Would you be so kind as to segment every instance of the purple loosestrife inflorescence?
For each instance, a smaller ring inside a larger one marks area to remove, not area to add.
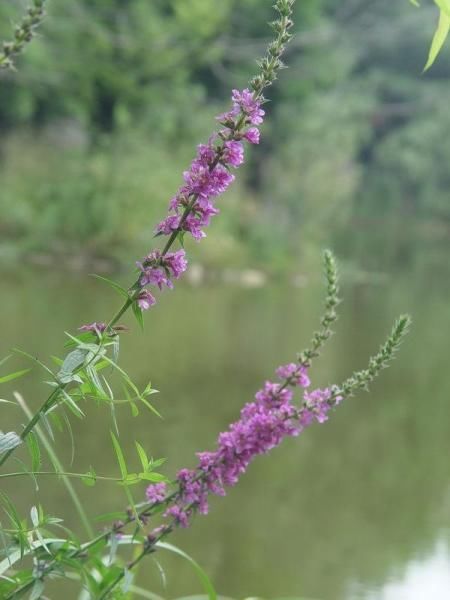
[[[190,233],[197,241],[206,236],[202,228],[209,226],[210,218],[220,212],[213,204],[213,199],[225,192],[235,178],[230,168],[238,168],[244,161],[243,139],[255,144],[259,142],[259,131],[254,125],[262,124],[264,112],[261,108],[261,101],[256,94],[247,89],[241,92],[233,89],[232,98],[233,103],[232,110],[216,117],[224,128],[212,136],[207,144],[199,145],[196,157],[191,164],[190,169],[183,174],[185,183],[171,201],[169,206],[170,214],[156,227],[156,232],[163,235],[169,235],[180,230]],[[189,207],[189,215],[183,220],[182,212]]]
[[[198,242],[206,236],[204,229],[209,226],[212,217],[218,214],[219,210],[214,204],[214,199],[224,193],[235,178],[230,169],[236,169],[244,163],[244,140],[254,144],[259,143],[260,136],[259,129],[254,125],[260,125],[263,121],[264,112],[257,94],[247,89],[241,91],[233,90],[232,97],[233,103],[232,110],[217,117],[223,128],[212,136],[207,144],[199,144],[197,154],[190,167],[183,175],[184,183],[170,202],[168,216],[156,226],[156,234],[166,236],[172,236],[181,232],[188,233]],[[139,282],[141,288],[150,285],[156,286],[161,290],[163,286],[172,287],[171,277],[178,279],[188,266],[184,250],[173,253],[154,251],[137,265],[142,272]],[[145,310],[155,303],[138,302],[140,308]]]
[[[287,437],[298,436],[304,429],[315,421],[323,423],[330,408],[339,403],[342,398],[329,389],[304,392],[304,404],[299,408],[292,403],[295,387],[306,388],[311,384],[305,366],[301,364],[291,363],[276,370],[282,382],[267,381],[262,389],[256,393],[254,402],[246,404],[241,412],[240,419],[219,435],[216,451],[198,453],[199,464],[195,470],[183,469],[177,474],[177,482],[180,490],[175,503],[166,510],[164,516],[174,519],[175,524],[181,527],[187,527],[195,511],[207,515],[209,494],[225,496],[225,487],[234,486],[256,456],[266,453],[278,445]],[[157,484],[148,486],[147,498],[155,497],[159,489]]]
[[[218,436],[216,451],[198,453],[199,464],[194,470],[182,469],[177,476],[177,491],[158,501],[166,504],[165,517],[173,519],[166,526],[167,533],[175,526],[186,528],[190,523],[191,517],[197,512],[205,515],[208,511],[208,499],[210,494],[224,496],[226,487],[234,486],[256,456],[266,453],[279,445],[285,438],[297,436],[314,422],[323,423],[327,421],[329,412],[357,390],[365,389],[392,360],[410,325],[410,317],[402,316],[395,324],[387,340],[375,356],[370,359],[368,368],[355,373],[340,386],[333,386],[322,389],[309,390],[310,382],[307,371],[311,358],[303,358],[311,352],[301,353],[297,363],[290,363],[276,369],[281,382],[266,381],[263,388],[256,393],[254,401],[245,405],[241,411],[240,419]],[[328,292],[322,333],[315,334],[314,340],[325,333],[329,334],[329,310],[336,305],[338,292],[335,261],[328,251],[325,257]],[[295,388],[303,388],[303,398],[299,407],[293,403]],[[155,497],[159,490],[154,484],[147,488],[147,498]],[[148,508],[143,513],[148,514]]]

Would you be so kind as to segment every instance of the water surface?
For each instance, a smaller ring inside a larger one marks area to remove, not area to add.
[[[317,426],[254,463],[240,484],[223,499],[213,499],[209,517],[198,517],[190,530],[177,532],[172,540],[197,559],[211,576],[221,594],[237,598],[299,596],[323,600],[414,600],[427,597],[442,600],[450,596],[450,416],[449,341],[450,321],[448,281],[429,273],[427,280],[408,272],[400,280],[389,277],[376,285],[344,281],[342,314],[335,337],[311,373],[317,385],[339,382],[356,368],[363,368],[370,353],[375,351],[397,314],[405,310],[414,314],[414,328],[396,363],[367,393],[348,400],[324,426]],[[278,364],[291,360],[308,342],[319,317],[322,298],[320,279],[313,277],[305,290],[281,285],[252,290],[220,285],[198,288],[180,285],[176,291],[167,293],[148,318],[144,335],[126,318],[125,322],[133,329],[122,337],[122,364],[143,387],[150,379],[161,394],[152,398],[164,417],[163,421],[144,411],[134,419],[126,408],[120,413],[121,440],[130,457],[137,439],[156,457],[167,456],[166,473],[171,476],[181,466],[193,466],[195,451],[211,448],[219,431],[224,430]],[[108,318],[119,302],[108,289],[84,276],[27,270],[3,273],[1,286],[0,349],[3,356],[11,346],[23,347],[46,361],[51,354],[62,355],[63,330],[73,331],[83,322]],[[109,442],[110,416],[105,408],[89,406],[86,421],[71,420],[77,441],[75,463],[70,467],[70,442],[66,433],[57,435],[57,449],[67,468],[82,472],[92,464],[98,473],[113,474],[118,472]],[[165,591],[156,566],[151,560],[139,573],[139,583],[169,599],[202,591],[189,566],[181,560],[161,553],[159,559],[166,572],[167,584]],[[17,480],[4,488],[17,497],[24,512],[38,501],[84,535],[64,487],[56,481],[37,495],[29,481]],[[94,490],[75,484],[90,516],[117,509],[127,504],[120,487],[100,483]],[[35,369],[31,375],[16,385],[35,409],[45,397],[44,374]],[[18,409],[2,409],[2,430],[18,422]],[[63,592],[67,599],[76,597],[73,590]],[[22,366],[24,361],[13,358],[14,365]],[[136,499],[144,491],[134,488]],[[62,597],[60,587],[52,598]],[[4,386],[3,397],[12,390]]]

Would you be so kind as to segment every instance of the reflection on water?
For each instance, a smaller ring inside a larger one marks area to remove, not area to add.
[[[448,280],[428,274],[426,287],[414,274],[379,286],[344,283],[345,299],[337,335],[311,374],[318,385],[342,380],[353,369],[363,367],[398,313],[405,310],[414,314],[414,329],[396,364],[374,386],[371,394],[347,401],[326,425],[314,428],[254,463],[245,478],[225,499],[214,499],[210,516],[198,518],[190,531],[177,532],[173,540],[205,566],[221,594],[237,598],[259,595],[263,597],[303,596],[325,600],[412,600],[420,582],[430,577],[437,586],[439,565],[449,562],[440,541],[450,526],[450,416],[448,362],[450,320]],[[319,315],[322,296],[319,281],[302,290],[280,286],[251,291],[219,286],[200,289],[179,286],[149,315],[145,335],[134,329],[123,337],[122,363],[142,386],[150,380],[162,392],[154,399],[165,418],[162,422],[147,412],[133,419],[127,411],[121,414],[123,444],[131,457],[136,438],[156,457],[168,456],[167,474],[194,463],[195,451],[211,448],[219,431],[225,428],[279,363],[290,360],[307,342]],[[61,353],[62,331],[75,329],[82,322],[105,319],[118,304],[107,288],[86,278],[50,273],[16,272],[2,275],[1,355],[12,346],[24,347],[42,358]],[[78,442],[73,470],[87,470],[92,463],[99,474],[115,474],[116,467],[109,440],[110,418],[103,407],[88,406],[89,420],[72,423]],[[161,554],[160,561],[166,571],[167,589],[162,585],[156,564],[151,562],[139,573],[140,584],[168,598],[200,592],[199,585],[189,567],[176,558]],[[90,515],[116,510],[126,503],[122,490],[106,483],[94,490],[76,486]],[[84,535],[62,486],[56,482],[39,497],[49,512],[62,517]],[[37,407],[45,394],[42,374],[36,371],[20,387],[31,406]],[[24,513],[38,498],[29,480],[22,480],[4,488],[20,497]],[[65,433],[57,436],[58,451],[67,466],[70,461],[70,444]],[[2,419],[2,430],[17,422],[18,415],[10,409]],[[427,596],[436,600],[449,598],[441,589]],[[52,597],[61,597],[61,587]]]
[[[355,600],[407,600],[444,599],[450,597],[450,550],[447,541],[439,541],[430,555],[413,559],[403,568],[399,574],[391,575],[386,583],[377,591],[365,591],[365,583],[352,585],[348,596]]]

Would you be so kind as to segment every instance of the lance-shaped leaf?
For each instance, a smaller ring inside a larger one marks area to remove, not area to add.
[[[21,377],[30,371],[30,369],[26,369],[11,373],[2,377],[0,377],[0,384],[8,382],[17,379]]]
[[[439,17],[439,22],[432,41],[427,62],[424,68],[424,71],[428,70],[434,63],[447,38],[450,30],[450,14],[446,11],[450,9],[449,6],[445,11],[441,9]],[[442,3],[442,0],[438,1]]]

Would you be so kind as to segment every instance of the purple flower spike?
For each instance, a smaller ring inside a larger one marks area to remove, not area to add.
[[[183,469],[177,475],[178,491],[175,495],[173,505],[166,510],[164,517],[173,517],[175,526],[187,527],[192,517],[196,512],[208,514],[208,496],[212,494],[222,496],[226,494],[225,489],[237,483],[255,457],[268,452],[279,445],[286,437],[295,437],[315,422],[324,423],[328,418],[328,412],[342,400],[341,396],[334,396],[336,388],[317,389],[310,392],[304,390],[302,403],[300,407],[293,405],[294,387],[306,387],[310,385],[306,367],[297,363],[291,363],[277,368],[277,375],[284,381],[277,383],[266,381],[262,389],[256,393],[254,402],[246,404],[242,409],[239,420],[231,424],[228,430],[218,436],[216,451],[198,453],[198,466],[195,470]]]
[[[142,273],[139,280],[140,287],[154,286],[162,290],[164,286],[173,287],[172,279],[178,279],[187,270],[187,262],[184,250],[176,252],[168,252],[177,233],[189,233],[197,242],[207,236],[204,229],[210,225],[211,218],[220,213],[213,200],[224,193],[235,179],[232,169],[238,168],[244,161],[244,146],[242,139],[254,144],[259,143],[259,129],[254,126],[262,123],[264,112],[261,108],[261,102],[246,88],[244,91],[233,90],[231,111],[217,117],[225,127],[210,138],[207,144],[200,144],[197,148],[197,153],[188,170],[183,173],[184,183],[169,203],[169,214],[157,225],[155,233],[159,235],[172,236],[165,253],[157,250],[148,255],[142,262],[137,264]],[[138,306],[145,311],[156,303],[152,293],[143,291],[138,297]]]
[[[169,204],[170,214],[156,227],[156,233],[168,236],[180,229],[189,233],[198,241],[205,237],[203,229],[209,225],[211,217],[218,213],[210,200],[224,193],[234,180],[234,175],[225,167],[238,168],[244,161],[244,147],[240,140],[244,139],[253,144],[259,143],[260,134],[258,128],[253,126],[244,131],[248,125],[258,125],[262,123],[264,114],[259,100],[255,99],[250,91],[247,89],[242,91],[234,90],[232,96],[233,106],[232,110],[219,116],[218,120],[227,126],[211,138],[207,144],[200,144],[197,149],[197,156],[192,162],[190,168],[183,173],[184,184]],[[189,216],[182,221],[181,212],[191,204],[191,208]]]

